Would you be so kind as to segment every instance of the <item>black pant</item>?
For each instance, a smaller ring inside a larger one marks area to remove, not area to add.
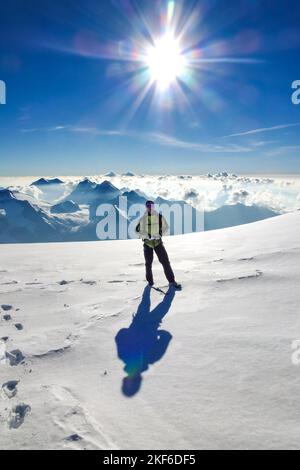
[[[169,283],[175,282],[174,274],[172,269],[170,263],[167,252],[162,241],[159,245],[154,248],[148,246],[148,245],[144,244],[144,252],[146,271],[146,279],[149,284],[153,284],[152,264],[153,262],[153,252],[154,250],[159,260],[163,267],[165,275]]]

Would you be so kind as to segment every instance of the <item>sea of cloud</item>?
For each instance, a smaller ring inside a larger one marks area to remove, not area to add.
[[[224,205],[240,203],[247,205],[258,205],[280,213],[289,212],[300,209],[300,176],[242,176],[223,173],[218,174],[198,175],[116,175],[112,176],[102,175],[89,176],[89,179],[98,183],[107,180],[122,190],[138,190],[152,198],[160,196],[167,199],[183,200],[197,208],[209,211],[216,209]],[[84,177],[59,177],[66,183],[59,187],[46,191],[30,185],[38,177],[0,177],[0,187],[21,191],[25,195],[29,196],[42,203],[47,202],[52,204],[67,196]]]

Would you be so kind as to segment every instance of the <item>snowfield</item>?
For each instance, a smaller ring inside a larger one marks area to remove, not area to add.
[[[165,295],[153,290],[145,291],[143,258],[141,242],[137,240],[123,241],[51,244],[0,245],[0,302],[1,307],[0,382],[0,449],[287,449],[300,449],[300,367],[292,363],[292,341],[300,339],[300,211],[251,224],[217,231],[166,238],[165,243],[179,282],[183,282],[183,291]],[[166,285],[161,268],[156,260],[154,272],[158,286]]]

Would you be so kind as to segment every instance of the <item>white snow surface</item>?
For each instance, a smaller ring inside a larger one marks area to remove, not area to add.
[[[8,337],[8,342],[0,344],[0,449],[300,449],[300,366],[293,365],[291,343],[300,338],[299,292],[300,272],[300,211],[251,224],[217,231],[165,238],[165,242],[178,281],[182,282],[184,290],[166,296],[151,289],[151,311],[146,313],[144,302],[142,328],[137,333],[140,342],[134,349],[136,362],[140,362],[139,347],[153,358],[143,372],[139,390],[131,397],[123,393],[124,363],[118,356],[115,338],[125,335],[141,302],[145,285],[142,246],[139,240],[102,242],[20,245],[0,245],[0,273],[1,337]],[[148,350],[153,334],[156,339],[168,338],[164,353],[158,358]],[[154,271],[156,283],[162,287],[166,284],[160,265],[155,261]],[[159,326],[151,323],[151,312],[162,302],[159,311],[164,315]],[[15,350],[21,351],[25,359],[15,366],[18,360]],[[134,333],[128,340],[134,342]],[[5,347],[7,359],[2,355]]]

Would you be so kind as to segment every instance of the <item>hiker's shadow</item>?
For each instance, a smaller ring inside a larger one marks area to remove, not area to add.
[[[170,288],[162,301],[150,312],[151,305],[150,296],[151,289],[148,285],[144,290],[141,302],[130,326],[119,331],[115,339],[117,347],[118,356],[125,364],[124,370],[127,374],[122,383],[122,390],[123,394],[129,397],[133,396],[139,391],[142,380],[142,373],[146,371],[150,365],[160,360],[166,352],[172,336],[169,332],[159,329],[162,320],[169,310],[175,295],[175,289]]]

